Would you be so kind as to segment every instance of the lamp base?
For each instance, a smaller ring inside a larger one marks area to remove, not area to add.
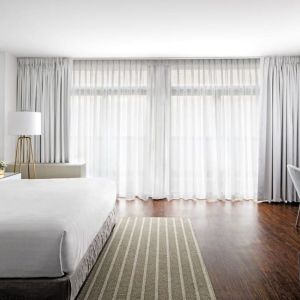
[[[28,174],[28,178],[36,178],[35,162],[34,159],[31,137],[27,136],[20,136],[18,139],[16,149],[15,157],[14,172],[21,172],[21,167],[22,163],[26,163],[27,164]],[[32,173],[31,175],[30,165],[32,165]]]

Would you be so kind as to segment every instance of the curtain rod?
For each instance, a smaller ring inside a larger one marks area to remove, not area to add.
[[[266,57],[300,57],[300,53],[299,55],[282,55],[260,56],[252,56],[220,57],[79,57],[57,56],[17,56],[17,58],[66,58],[74,60],[211,60],[216,59],[214,60],[239,59],[260,59]]]
[[[225,59],[259,59],[262,57],[258,56],[249,56],[245,57],[239,56],[241,57],[103,57],[89,57],[91,58],[83,57],[75,57],[70,59],[77,60],[210,60],[214,59],[218,60]]]

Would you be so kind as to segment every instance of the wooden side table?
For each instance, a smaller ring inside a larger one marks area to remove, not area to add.
[[[21,173],[6,172],[2,178],[0,175],[0,181],[10,180],[21,179]]]

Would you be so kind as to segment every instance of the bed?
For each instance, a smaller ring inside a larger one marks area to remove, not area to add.
[[[0,182],[0,299],[74,299],[96,260],[100,252],[111,233],[115,223],[115,208],[116,190],[114,182],[103,178],[88,179],[84,178],[76,178],[72,179],[56,179],[16,180]]]

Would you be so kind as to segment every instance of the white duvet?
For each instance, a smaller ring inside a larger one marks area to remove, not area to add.
[[[12,180],[0,182],[0,277],[5,278],[17,277],[21,278],[36,277],[58,277],[74,271],[109,214],[115,206],[116,190],[114,182],[103,178],[88,179],[80,178],[76,179],[52,179],[30,180]]]

